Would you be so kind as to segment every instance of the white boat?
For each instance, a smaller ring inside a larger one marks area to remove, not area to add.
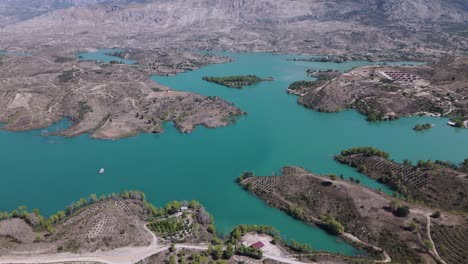
[[[99,170],[99,174],[104,174],[105,171],[104,168],[102,168]]]
[[[455,126],[457,124],[455,122],[449,121],[447,124],[451,126]]]

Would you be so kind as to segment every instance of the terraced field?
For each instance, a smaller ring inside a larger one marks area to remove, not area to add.
[[[374,179],[378,180],[404,195],[425,203],[425,204],[447,210],[454,210],[464,212],[468,211],[468,182],[466,179],[466,173],[427,161],[427,167],[423,161],[421,165],[415,166],[408,164],[401,164],[380,156],[370,155],[363,153],[357,154],[335,156],[336,160],[344,164],[354,167],[359,171]]]
[[[466,264],[468,260],[467,261],[468,251],[468,226],[449,226],[435,225],[431,231],[431,235],[434,241],[437,250],[442,259],[448,263],[453,264]]]
[[[109,249],[125,246],[140,246],[147,245],[150,239],[143,228],[143,210],[141,202],[134,200],[125,200],[117,198],[113,198],[100,201],[98,201],[76,212],[63,223],[56,226],[57,232],[50,237],[51,241],[55,241],[66,251],[87,250],[91,251],[104,248]]]
[[[267,177],[254,177],[248,178],[244,180],[244,184],[251,184],[251,188],[253,188],[260,191],[269,192],[273,192],[278,183],[280,179],[279,177],[275,176],[269,176]]]
[[[355,155],[350,157],[346,157],[347,161],[354,166],[363,168],[364,164],[367,168],[371,168],[373,172],[374,171],[379,172],[385,176],[390,178],[390,181],[395,182],[401,179],[405,185],[409,188],[414,189],[418,189],[428,184],[428,176],[427,172],[421,170],[416,167],[410,166],[406,166],[402,164],[391,161],[384,158],[375,156],[371,157],[366,157],[362,155]]]

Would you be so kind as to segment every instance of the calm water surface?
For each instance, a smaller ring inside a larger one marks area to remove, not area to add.
[[[415,161],[422,159],[440,159],[458,162],[468,156],[468,130],[456,129],[446,126],[447,118],[404,118],[392,122],[368,123],[363,116],[353,111],[331,114],[319,113],[303,108],[296,103],[297,97],[285,93],[288,84],[297,80],[308,79],[305,72],[309,68],[326,70],[330,68],[345,71],[368,62],[326,63],[294,62],[286,60],[294,56],[244,53],[240,54],[227,54],[236,60],[232,63],[208,66],[197,71],[180,74],[174,77],[153,77],[154,80],[178,90],[191,91],[205,95],[216,95],[234,103],[249,114],[232,126],[216,129],[197,128],[192,134],[180,134],[169,122],[165,126],[165,133],[160,135],[146,135],[115,141],[92,140],[86,135],[71,139],[41,136],[41,130],[21,133],[0,132],[0,159],[2,165],[0,191],[0,210],[10,210],[22,204],[40,208],[43,213],[49,214],[63,208],[73,201],[92,193],[103,194],[133,189],[144,191],[150,201],[157,205],[162,205],[171,200],[199,200],[215,216],[217,229],[225,234],[238,224],[267,224],[278,228],[287,238],[309,243],[316,249],[355,255],[359,251],[317,228],[310,227],[265,204],[236,185],[235,178],[244,171],[252,171],[258,175],[271,175],[285,165],[298,165],[322,174],[333,173],[360,178],[361,184],[374,188],[388,189],[347,167],[334,162],[333,155],[346,148],[368,145],[390,152],[395,160],[400,161],[406,158]],[[274,77],[275,81],[263,83],[240,90],[228,88],[203,81],[202,76],[224,76],[239,74],[253,74],[263,77]],[[435,124],[435,128],[423,133],[416,133],[411,129],[417,124],[428,122]],[[47,130],[63,129],[67,123],[62,122]],[[103,166],[106,170],[105,175],[98,175],[97,170]],[[99,59],[104,54],[94,53],[94,59]]]

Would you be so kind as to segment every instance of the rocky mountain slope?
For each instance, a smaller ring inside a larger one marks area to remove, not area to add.
[[[273,1],[259,0],[254,1],[236,0],[177,0],[173,1],[161,0],[48,0],[33,4],[22,1],[0,1],[0,26],[5,26],[0,32],[0,36],[7,36],[11,38],[34,38],[34,45],[30,44],[25,46],[31,48],[41,42],[50,45],[52,36],[54,41],[64,44],[72,37],[74,41],[84,39],[86,43],[105,45],[113,44],[131,46],[136,42],[152,45],[174,45],[197,49],[208,48],[238,50],[264,50],[305,51],[313,49],[335,49],[342,50],[348,48],[361,50],[402,47],[416,43],[424,43],[443,46],[438,38],[434,39],[434,32],[442,32],[440,36],[457,48],[466,42],[463,27],[468,21],[468,3],[463,0],[444,1],[440,0],[421,1],[395,0],[388,1],[376,0],[336,0],[332,1],[284,0]],[[3,37],[0,45],[7,47],[10,43]],[[462,33],[453,31],[461,28]]]

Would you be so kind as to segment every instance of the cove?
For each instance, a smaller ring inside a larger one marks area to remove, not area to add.
[[[218,231],[226,233],[239,224],[265,224],[275,226],[286,238],[309,243],[315,249],[354,255],[362,253],[320,229],[308,226],[265,204],[260,200],[241,189],[235,182],[236,177],[245,171],[252,171],[258,175],[271,175],[285,165],[301,166],[317,173],[334,173],[361,179],[361,184],[374,188],[383,187],[377,183],[347,167],[334,162],[333,156],[343,149],[358,146],[373,146],[389,152],[394,160],[401,161],[406,158],[415,161],[422,159],[438,159],[459,162],[468,156],[468,130],[455,129],[446,125],[447,119],[422,117],[406,118],[391,122],[367,123],[365,117],[354,111],[346,111],[334,114],[320,113],[306,109],[296,103],[297,97],[285,93],[285,89],[293,81],[307,79],[306,69],[334,69],[345,71],[369,62],[319,63],[286,61],[295,56],[260,53],[222,53],[236,59],[231,63],[207,66],[199,70],[170,77],[152,77],[156,81],[177,90],[191,91],[205,95],[219,96],[234,103],[249,114],[231,126],[215,129],[197,128],[192,134],[180,134],[169,122],[165,126],[165,132],[160,135],[142,135],[132,138],[114,141],[91,140],[85,135],[70,139],[41,136],[41,130],[17,133],[0,131],[1,182],[0,187],[0,210],[11,210],[19,205],[26,205],[30,208],[40,208],[44,214],[50,214],[65,207],[71,202],[92,193],[103,194],[134,189],[144,191],[149,201],[160,206],[172,200],[199,200],[215,218]],[[222,76],[252,74],[262,77],[273,77],[275,81],[265,82],[240,90],[228,88],[203,81],[202,76]],[[428,122],[436,125],[433,129],[424,133],[415,133],[412,129],[414,125]],[[54,131],[67,125],[65,120],[47,130]],[[107,173],[100,176],[96,172],[103,166]]]
[[[95,52],[86,52],[78,53],[78,57],[80,60],[87,61],[99,61],[107,63],[113,62],[117,62],[125,64],[133,64],[137,63],[137,62],[133,60],[129,60],[114,56],[112,54],[123,52],[126,50],[122,49],[117,49],[113,48],[115,49],[101,49]]]

